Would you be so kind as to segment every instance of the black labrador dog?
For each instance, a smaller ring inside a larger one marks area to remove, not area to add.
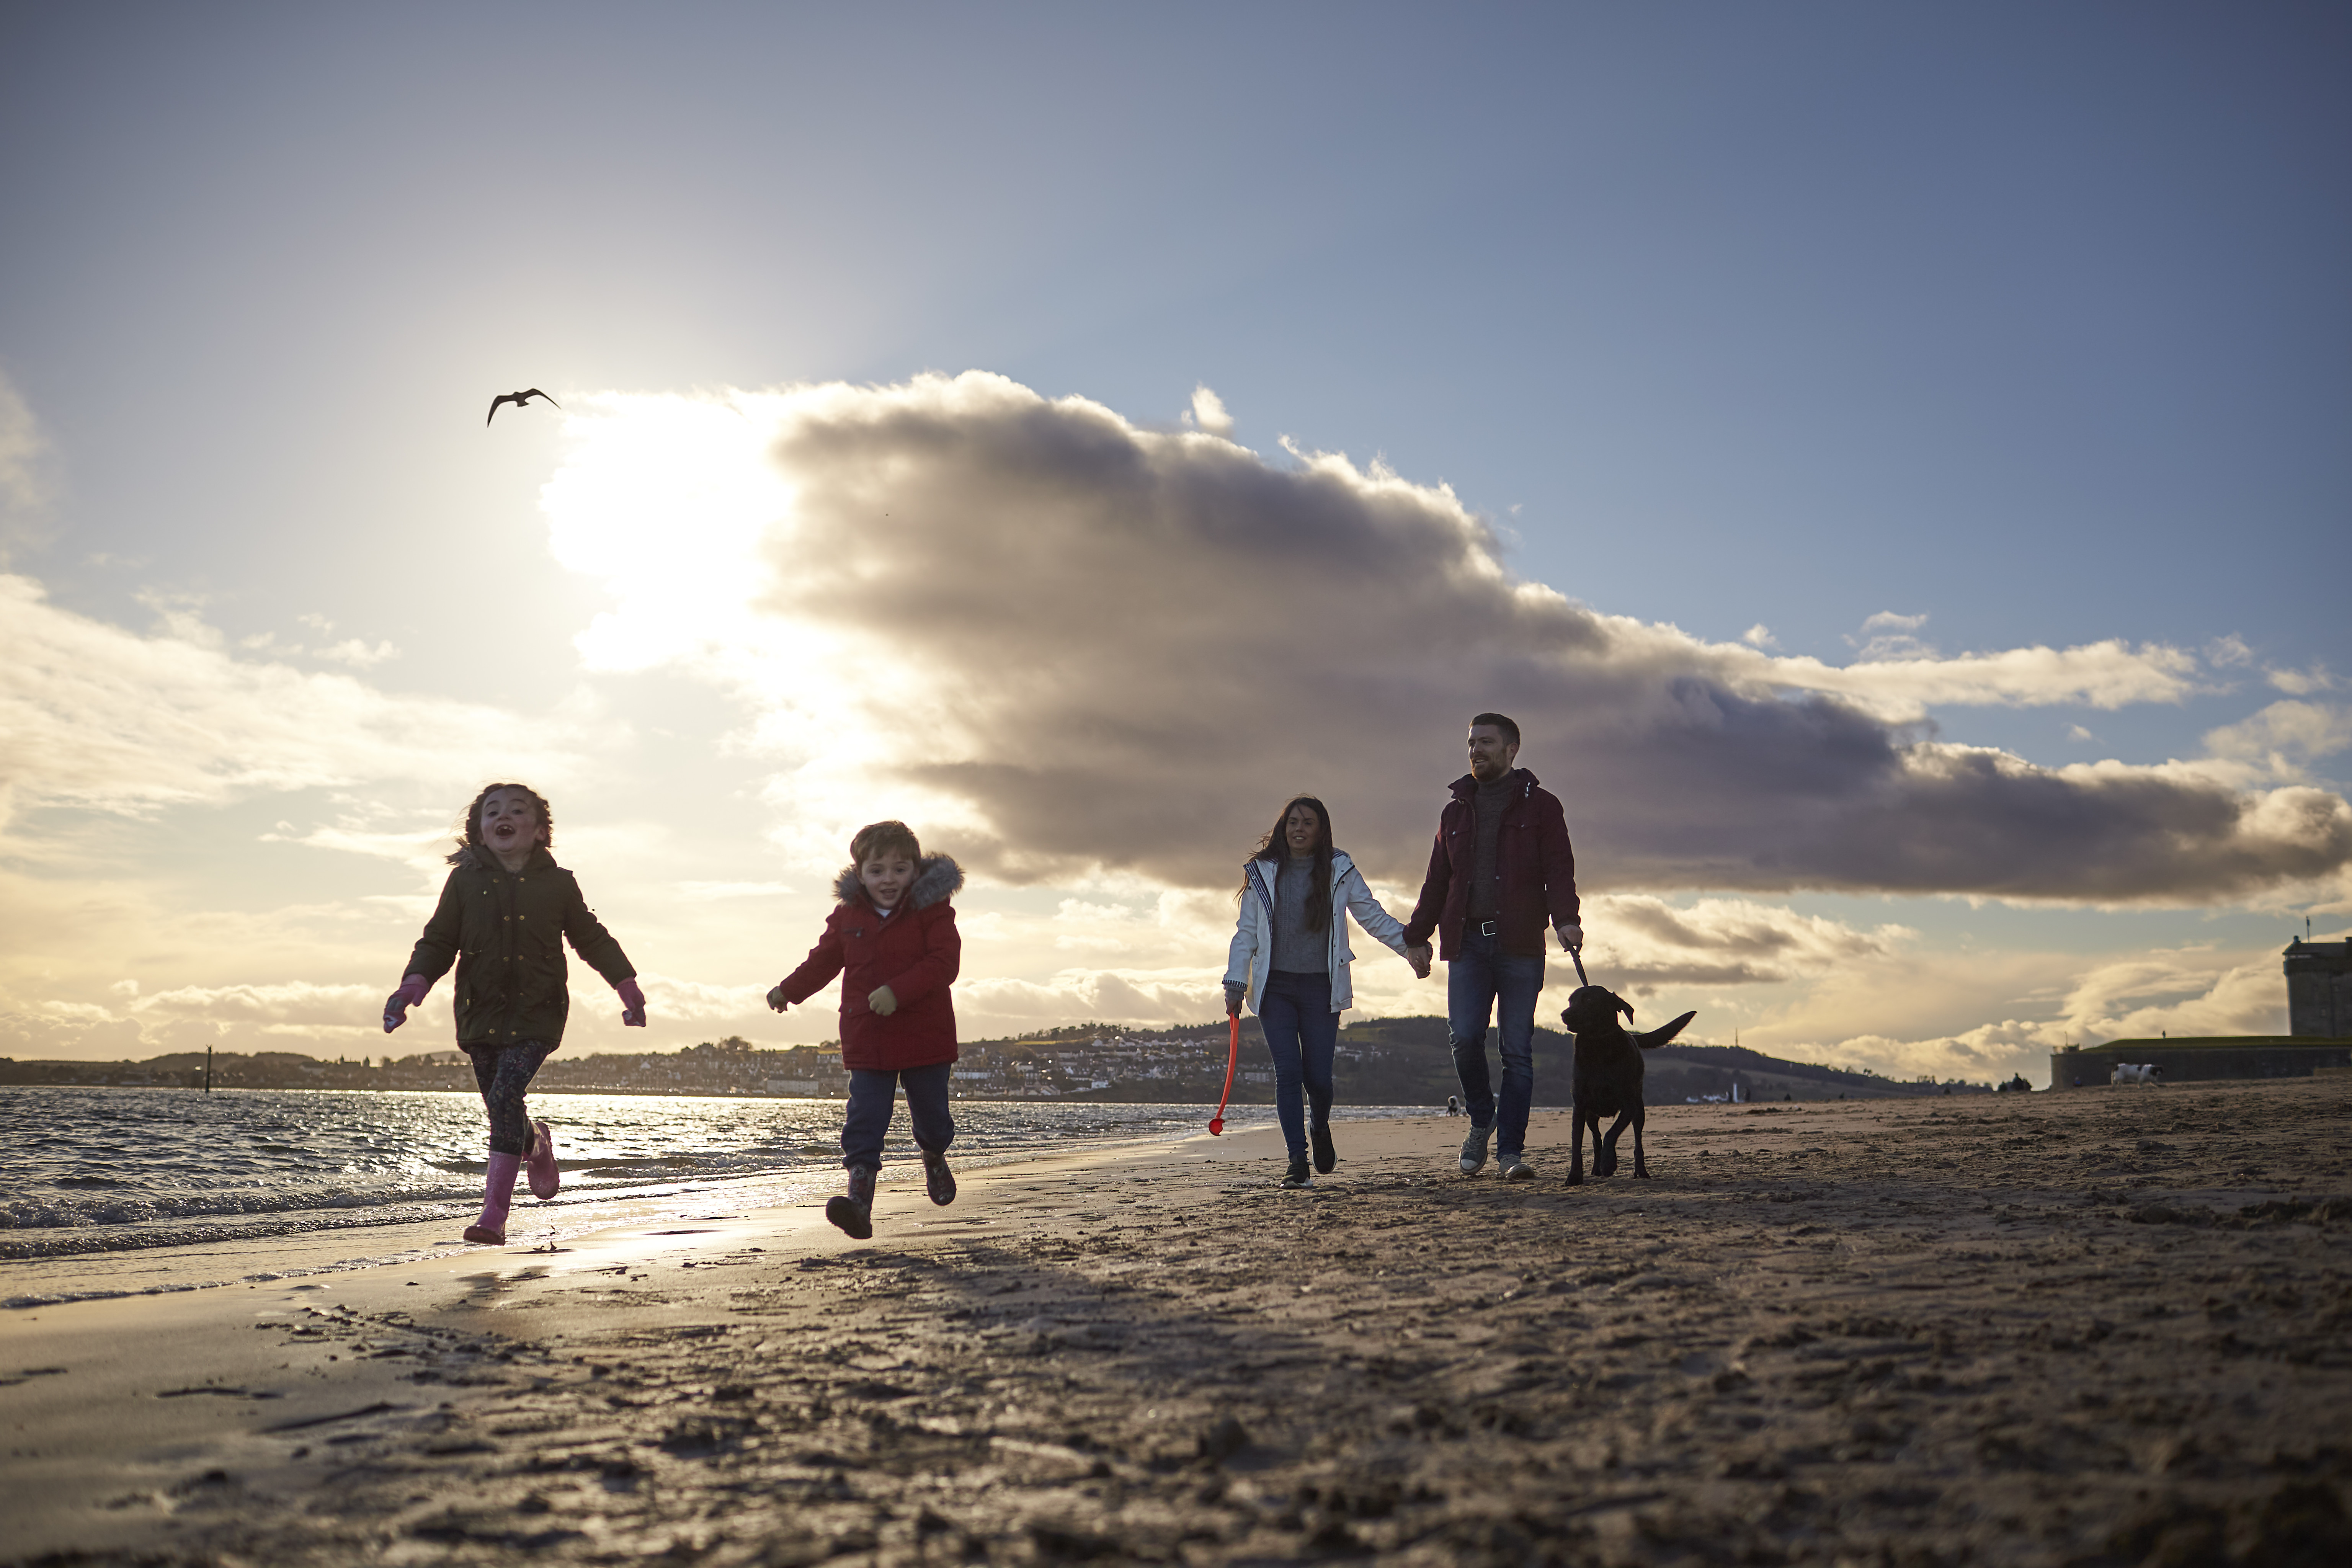
[[[1643,1050],[1657,1048],[1675,1038],[1696,1016],[1689,1011],[1655,1030],[1632,1035],[1618,1022],[1618,1014],[1633,1016],[1633,1005],[1603,987],[1587,984],[1573,992],[1561,1017],[1574,1037],[1572,1165],[1566,1182],[1575,1185],[1583,1183],[1583,1142],[1587,1124],[1591,1126],[1594,1147],[1593,1170],[1596,1179],[1612,1174],[1617,1167],[1616,1142],[1630,1122],[1634,1135],[1634,1177],[1648,1178],[1642,1142],[1644,1119]],[[1603,1137],[1600,1121],[1610,1115],[1618,1119]]]

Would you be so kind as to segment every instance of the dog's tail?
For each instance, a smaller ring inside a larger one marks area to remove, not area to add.
[[[1696,1016],[1695,1011],[1690,1011],[1654,1030],[1633,1034],[1632,1037],[1642,1049],[1654,1049],[1673,1040]]]

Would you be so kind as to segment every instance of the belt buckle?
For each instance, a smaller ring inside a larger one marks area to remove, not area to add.
[[[1490,920],[1482,923],[1479,929],[1478,934],[1490,937],[1496,935],[1496,928],[1498,921]]]

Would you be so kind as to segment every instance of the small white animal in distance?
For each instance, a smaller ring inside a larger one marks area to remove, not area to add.
[[[2133,1084],[2158,1087],[2162,1085],[2163,1067],[2156,1064],[2140,1064],[2116,1063],[2110,1083],[2116,1086]]]

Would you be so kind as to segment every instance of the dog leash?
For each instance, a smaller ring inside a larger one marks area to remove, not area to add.
[[[1591,983],[1587,977],[1581,962],[1580,946],[1570,946],[1569,951],[1580,978],[1580,986],[1589,986]]]
[[[1223,1089],[1216,1112],[1208,1124],[1208,1130],[1212,1135],[1221,1135],[1223,1125],[1223,1112],[1229,1100],[1237,1062],[1240,1026],[1239,1016],[1237,1013],[1229,1016],[1229,1057]]]

